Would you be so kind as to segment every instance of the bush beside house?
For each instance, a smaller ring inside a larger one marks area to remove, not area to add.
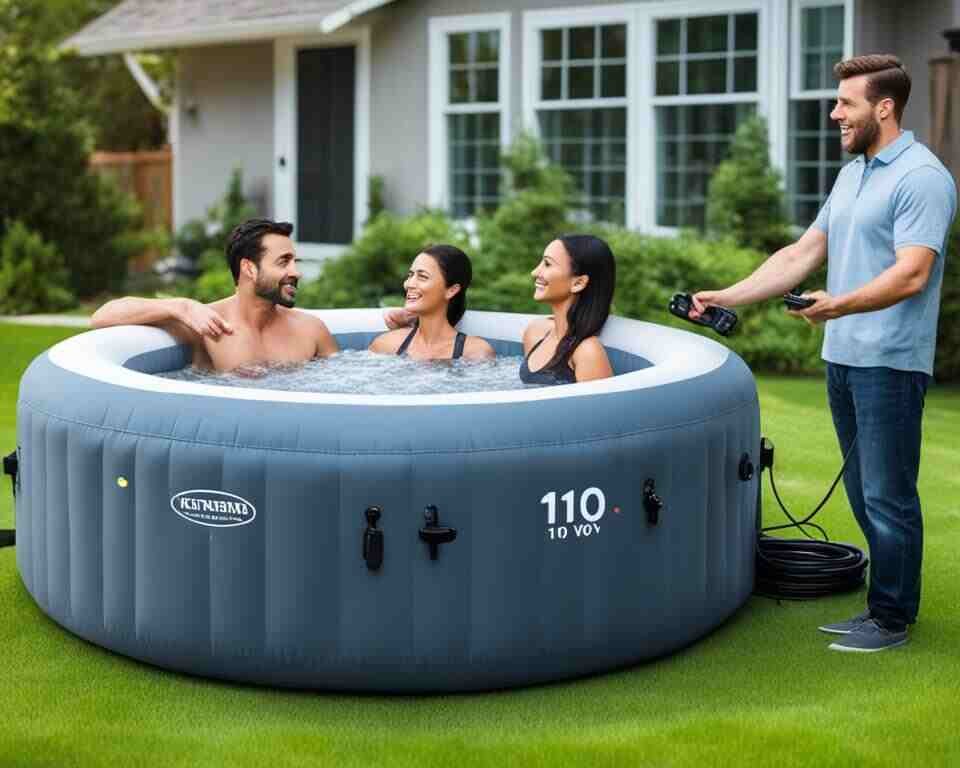
[[[0,242],[0,314],[26,314],[60,310],[71,306],[76,301],[68,287],[68,275],[61,256],[54,245],[44,242],[39,235],[30,231],[19,220],[8,225],[6,233]]]

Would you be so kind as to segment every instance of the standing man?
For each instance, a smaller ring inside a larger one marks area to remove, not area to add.
[[[128,324],[154,325],[163,328],[192,347],[194,367],[228,371],[255,364],[304,362],[315,357],[325,357],[338,352],[337,344],[321,319],[294,309],[300,274],[292,240],[292,223],[251,218],[231,231],[224,253],[236,284],[235,294],[210,304],[203,304],[191,299],[150,299],[131,297],[110,301],[98,309],[90,321],[94,328]]]
[[[926,388],[932,374],[946,241],[956,210],[956,187],[948,171],[925,146],[899,127],[912,85],[897,56],[869,54],[840,62],[833,69],[839,82],[836,106],[830,116],[839,126],[842,149],[856,158],[844,166],[816,220],[797,242],[777,251],[749,277],[723,290],[695,293],[691,313],[695,318],[709,305],[735,306],[770,299],[796,287],[827,259],[827,289],[805,294],[816,302],[804,311],[791,312],[813,323],[826,322],[822,356],[826,363],[828,398],[842,453],[851,455],[844,477],[848,499],[868,544],[872,563],[866,611],[852,619],[819,627],[820,631],[839,636],[829,647],[841,651],[876,652],[906,643],[908,626],[916,621],[919,606],[922,550],[922,517],[917,487],[921,442],[921,422]]]

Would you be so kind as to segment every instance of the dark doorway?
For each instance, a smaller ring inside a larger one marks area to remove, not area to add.
[[[302,49],[297,53],[297,199],[298,211],[296,240],[300,242],[332,244],[350,244],[354,233],[354,189],[355,47]]]

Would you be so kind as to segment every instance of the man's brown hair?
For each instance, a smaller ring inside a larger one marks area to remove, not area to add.
[[[837,81],[861,75],[867,75],[866,97],[872,105],[885,98],[894,100],[894,112],[897,123],[901,122],[903,113],[910,95],[911,80],[898,57],[890,54],[870,54],[851,58],[837,63],[832,70]]]

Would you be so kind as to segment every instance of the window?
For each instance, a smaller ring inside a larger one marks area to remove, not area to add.
[[[739,122],[756,111],[759,100],[758,86],[759,12],[744,12],[654,20],[655,46],[653,80],[656,153],[656,225],[666,227],[700,227],[705,227],[707,184],[715,168],[724,159]]]
[[[794,7],[792,75],[793,86],[789,110],[788,166],[787,183],[791,218],[796,225],[806,227],[814,220],[846,159],[842,154],[837,126],[828,118],[835,102],[836,83],[832,75],[833,65],[844,58],[850,47],[848,36],[848,8],[846,3],[799,2]]]
[[[430,19],[431,101],[430,165],[430,203],[447,209],[455,218],[466,219],[483,209],[491,210],[499,204],[501,189],[500,150],[506,138],[509,73],[509,14],[485,15]]]
[[[624,224],[626,219],[628,51],[628,25],[624,23],[546,25],[537,29],[538,52],[535,113],[541,141],[549,159],[565,168],[572,177],[579,196],[579,207],[585,218]]]

